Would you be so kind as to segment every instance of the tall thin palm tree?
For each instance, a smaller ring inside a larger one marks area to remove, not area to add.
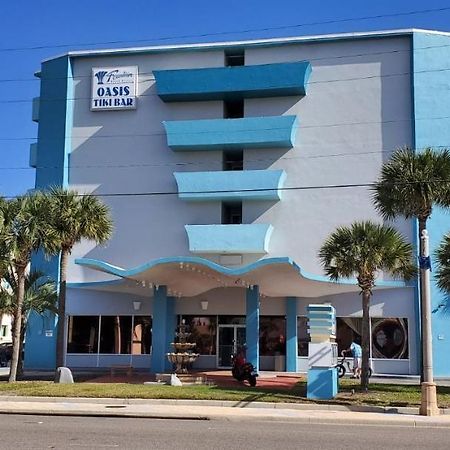
[[[25,278],[24,297],[21,313],[22,317],[19,347],[19,354],[22,355],[23,346],[29,315],[33,312],[42,316],[48,311],[56,313],[57,293],[55,283],[44,276],[43,272],[33,271],[26,274]],[[0,310],[13,317],[17,308],[16,304],[17,302],[18,280],[13,268],[12,266],[4,276],[4,280],[0,288]],[[17,371],[19,375],[22,371],[22,361],[20,358]]]
[[[412,261],[412,245],[406,242],[400,233],[392,227],[380,225],[369,221],[356,222],[348,227],[339,227],[329,236],[322,246],[319,252],[319,257],[324,268],[326,275],[332,280],[337,281],[342,278],[351,278],[355,276],[362,295],[362,337],[361,341],[362,347],[362,366],[361,387],[367,391],[369,382],[370,326],[370,302],[378,273],[384,271],[395,277],[407,280],[412,278],[415,274],[416,270]]]
[[[98,244],[103,244],[111,237],[113,225],[109,207],[93,195],[81,195],[76,191],[54,186],[47,195],[50,200],[49,223],[52,239],[48,239],[44,244],[44,250],[51,255],[59,255],[60,279],[58,302],[58,319],[56,353],[56,361],[57,367],[64,365],[65,318],[66,314],[66,287],[68,258],[75,244],[84,239],[94,241]]]
[[[45,226],[46,197],[39,192],[35,192],[6,202],[0,205],[3,217],[3,229],[0,253],[7,256],[17,279],[16,300],[13,318],[14,323],[13,332],[13,347],[9,381],[16,381],[17,372],[20,356],[20,336],[22,328],[22,312],[24,300],[26,275],[31,259],[32,253],[37,250],[47,238],[51,230]]]
[[[436,251],[436,256],[438,263],[436,274],[436,278],[438,287],[443,291],[450,294],[450,233],[448,233],[444,238],[442,242]]]
[[[446,149],[440,151],[428,148],[421,152],[417,152],[410,148],[404,148],[395,151],[389,161],[382,166],[380,178],[374,187],[374,194],[373,198],[375,206],[384,218],[389,220],[401,216],[407,218],[416,218],[418,222],[417,248],[419,249],[423,231],[427,229],[427,222],[430,217],[435,206],[450,208],[450,151]],[[423,290],[425,273],[421,271],[420,280],[421,324],[425,323],[427,319],[423,314],[426,309],[424,304],[425,296]],[[424,378],[422,356],[421,378]],[[421,338],[425,344],[429,341],[426,337]],[[421,353],[425,350],[421,346]]]

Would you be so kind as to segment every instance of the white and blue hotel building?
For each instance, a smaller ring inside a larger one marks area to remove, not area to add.
[[[419,30],[389,31],[218,43],[72,52],[43,62],[40,72],[40,97],[33,102],[33,120],[38,123],[38,140],[30,149],[30,165],[36,168],[36,188],[60,185],[100,196],[110,206],[115,225],[114,234],[105,247],[85,241],[75,247],[69,263],[66,329],[66,365],[72,368],[103,368],[124,364],[154,372],[170,370],[165,354],[171,349],[176,325],[183,320],[189,324],[200,355],[194,366],[201,369],[227,368],[236,345],[247,343],[247,357],[261,370],[305,371],[307,367],[306,307],[311,303],[331,303],[337,310],[337,342],[342,350],[361,329],[361,298],[352,280],[333,283],[324,276],[317,254],[324,239],[339,226],[366,219],[382,222],[372,204],[370,186],[378,177],[380,167],[397,147],[450,146],[450,34]],[[417,281],[407,284],[379,273],[371,307],[373,369],[377,373],[417,374],[419,363],[419,310]],[[55,363],[55,317],[31,317],[26,340],[25,367],[51,369]],[[433,286],[433,340],[436,376],[450,376],[450,336],[444,296]],[[433,248],[450,228],[449,216],[436,209],[429,224]],[[414,244],[418,227],[414,220],[397,220],[394,225]],[[37,256],[33,263],[58,280],[58,261]]]

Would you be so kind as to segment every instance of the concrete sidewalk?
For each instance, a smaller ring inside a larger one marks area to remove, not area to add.
[[[358,411],[345,406],[331,405],[243,402],[232,402],[177,400],[108,399],[68,398],[5,397],[0,397],[0,414],[22,414],[45,415],[143,418],[159,419],[210,420],[264,420],[316,424],[354,424],[417,427],[450,427],[450,415],[443,415],[436,417],[426,417],[418,416],[416,408],[378,408],[379,412],[367,412],[376,410],[370,407],[360,407]]]

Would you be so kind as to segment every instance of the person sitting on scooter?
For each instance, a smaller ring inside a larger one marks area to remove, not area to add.
[[[236,363],[234,364],[238,367],[242,367],[245,363],[246,365],[246,350],[245,346],[240,346],[236,354],[235,359]]]
[[[361,374],[362,351],[362,349],[360,345],[359,339],[355,338],[352,342],[350,346],[347,350],[342,351],[343,354],[347,353],[351,353],[353,356],[353,378],[360,378]]]

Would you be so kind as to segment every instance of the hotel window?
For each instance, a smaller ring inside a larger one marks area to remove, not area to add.
[[[233,51],[225,51],[225,66],[229,67],[238,66],[244,66],[245,62],[245,55],[244,50],[235,50]]]
[[[101,319],[100,344],[100,354],[131,354],[131,338],[132,316],[102,316]]]
[[[286,355],[286,320],[284,317],[274,316],[260,316],[259,345],[261,356],[273,356],[277,354]]]
[[[372,342],[372,358],[391,359],[407,359],[409,356],[408,333],[408,320],[405,318],[371,318]],[[337,317],[337,334],[336,338],[339,354],[350,346],[353,339],[361,339],[362,327],[362,318],[344,317]]]
[[[70,316],[68,322],[68,338],[67,349],[68,353],[98,353],[99,316]]]
[[[244,116],[244,101],[243,99],[240,99],[236,100],[232,100],[224,101],[224,118],[227,119],[234,119],[243,118]]]
[[[222,205],[222,224],[242,224],[242,202],[234,203],[223,202]]]
[[[228,171],[243,170],[243,150],[238,150],[236,151],[227,151],[223,152],[223,170]]]
[[[190,316],[184,315],[179,317],[179,322],[184,319],[189,328],[188,332],[192,334],[189,337],[189,341],[197,343],[193,351],[202,355],[216,355],[217,324],[217,316]]]
[[[152,318],[148,316],[134,316],[133,330],[132,339],[132,355],[143,354],[150,354],[151,350],[152,340]]]
[[[307,317],[301,316],[297,318],[297,330],[298,352],[298,356],[307,357],[308,353],[309,335],[307,329]]]
[[[67,353],[116,354],[150,354],[152,341],[152,321],[151,316],[69,316],[68,321],[68,336]]]

